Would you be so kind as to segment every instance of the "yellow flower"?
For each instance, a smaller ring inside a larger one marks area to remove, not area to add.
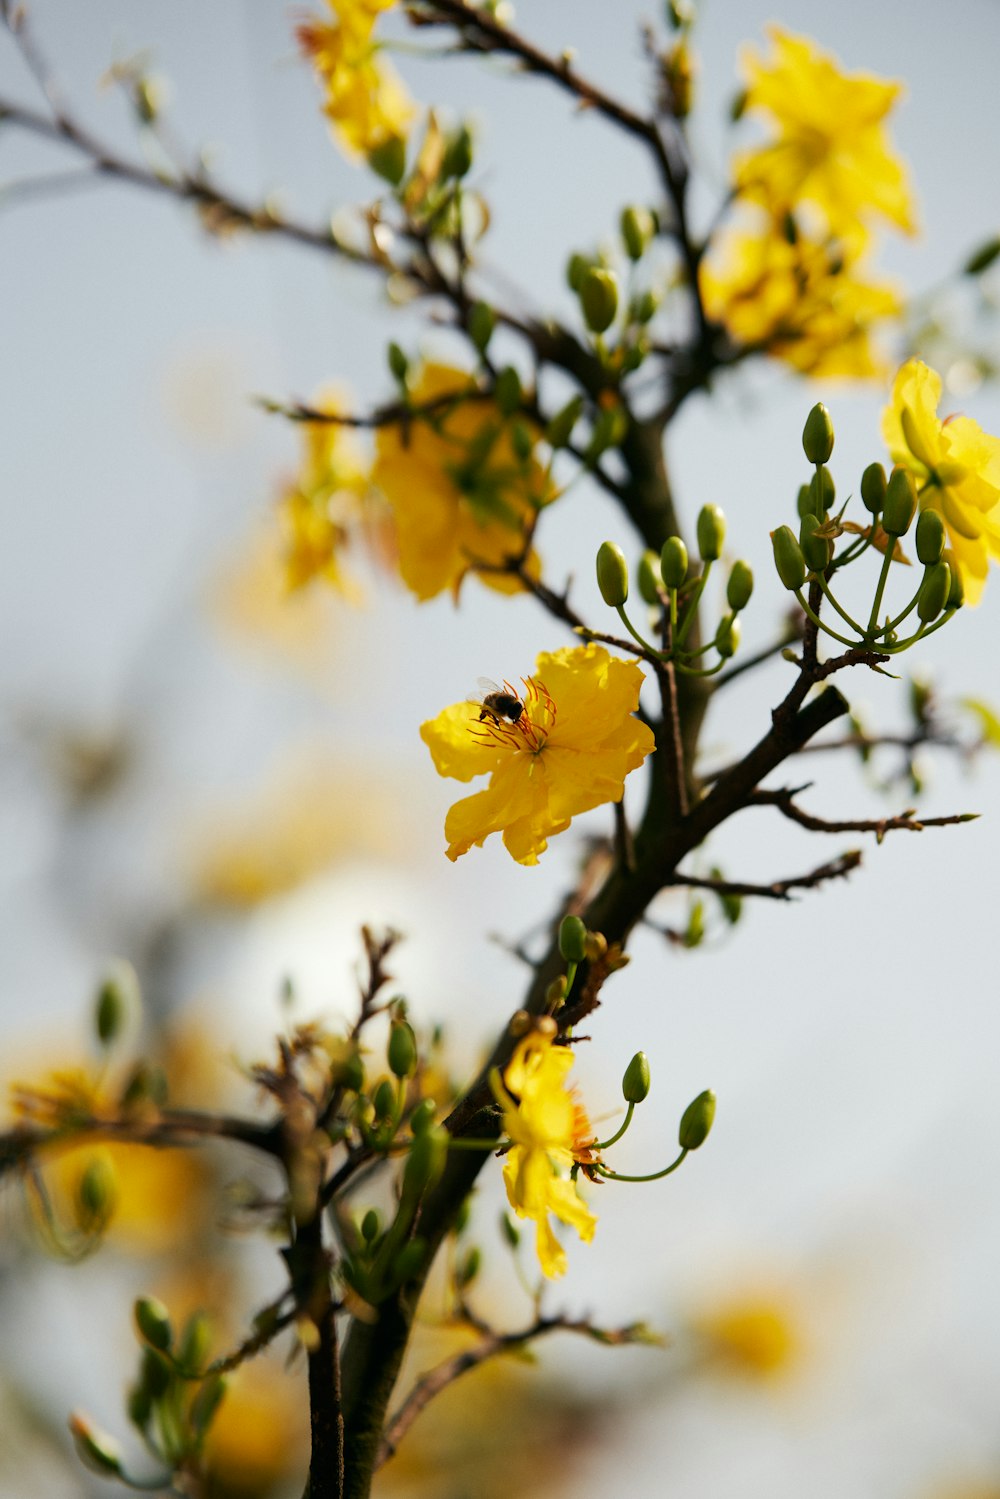
[[[835,243],[820,243],[800,235],[792,243],[779,225],[771,224],[760,234],[732,231],[721,238],[716,253],[701,266],[701,288],[708,316],[723,323],[737,343],[756,347],[814,377],[872,378],[884,372],[869,340],[873,323],[899,315],[902,303],[892,284],[867,280],[860,272],[859,263]]]
[[[894,381],[890,403],[883,412],[882,433],[894,462],[908,469],[917,483],[921,507],[937,509],[945,523],[951,548],[961,572],[967,602],[979,602],[991,556],[1000,559],[1000,439],[985,433],[973,419],[955,414],[943,420],[936,415],[942,389],[940,376],[916,358],[900,368]]]
[[[428,363],[410,389],[417,406],[454,394],[472,396],[421,420],[379,428],[372,479],[386,497],[396,520],[400,573],[404,583],[423,601],[451,588],[456,594],[464,576],[477,562],[495,566],[522,551],[528,529],[539,507],[552,497],[547,475],[533,455],[518,457],[511,443],[510,425],[493,402],[477,399],[475,379],[457,368]],[[522,585],[509,574],[483,572],[482,581],[503,592],[516,592]],[[528,566],[538,566],[533,553]]]
[[[532,1032],[519,1043],[500,1083],[498,1074],[491,1079],[494,1093],[503,1111],[503,1126],[512,1144],[506,1158],[503,1173],[509,1201],[517,1216],[536,1221],[536,1246],[543,1273],[550,1278],[562,1276],[568,1260],[549,1220],[550,1215],[573,1228],[586,1243],[593,1238],[597,1219],[580,1198],[569,1173],[574,1161],[591,1162],[590,1146],[594,1137],[585,1112],[564,1082],[573,1064],[573,1054],[566,1046],[554,1046],[551,1037]]]
[[[373,551],[380,545],[373,514],[367,465],[350,429],[335,423],[303,422],[304,455],[295,483],[285,490],[278,509],[284,540],[283,556],[286,587],[292,593],[320,577],[342,593],[354,592],[340,567],[340,554],[360,531]],[[342,399],[338,393],[328,389],[319,396],[315,409],[335,415],[342,410]]]
[[[778,219],[799,203],[810,204],[822,214],[829,233],[859,245],[867,236],[866,219],[876,214],[908,234],[915,231],[914,209],[904,166],[890,151],[882,123],[900,93],[900,85],[863,74],[846,75],[835,59],[820,52],[811,41],[772,27],[768,30],[774,49],[773,61],[764,61],[750,48],[744,54],[747,108],[768,113],[777,131],[777,138],[758,149],[741,153],[733,163],[736,190],[761,202]]]
[[[498,830],[515,861],[535,865],[549,837],[566,829],[574,815],[622,798],[624,778],[655,748],[652,730],[631,716],[636,708],[643,677],[638,665],[611,657],[605,649],[593,644],[538,655],[536,676],[524,680],[523,710],[517,722],[485,715],[468,701],[453,705],[421,726],[420,735],[428,746],[439,774],[463,781],[489,774],[489,787],[457,802],[449,811],[445,825],[448,858],[454,860]]]
[[[342,145],[349,154],[365,156],[393,140],[405,140],[416,111],[396,73],[379,57],[373,29],[380,12],[389,8],[395,0],[328,0],[335,22],[307,21],[296,28],[300,46],[311,62],[325,89],[324,109]]]
[[[768,1378],[787,1372],[801,1353],[799,1336],[791,1306],[773,1296],[750,1296],[722,1305],[696,1319],[695,1326],[710,1368],[754,1378]]]

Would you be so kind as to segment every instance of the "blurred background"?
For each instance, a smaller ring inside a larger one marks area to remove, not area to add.
[[[527,675],[538,651],[569,643],[536,605],[467,585],[458,614],[447,597],[422,605],[371,574],[359,608],[317,588],[284,600],[275,559],[274,505],[298,460],[298,433],[253,398],[304,399],[336,380],[360,408],[390,396],[385,342],[453,353],[412,308],[391,308],[376,278],[279,239],[214,236],[178,203],[109,183],[26,193],[10,185],[76,166],[65,151],[0,125],[1,507],[0,1081],[32,1079],[87,1058],[92,992],[113,957],[133,963],[181,1096],[208,1102],[241,1097],[241,1066],[265,1056],[291,996],[293,1018],[351,1016],[362,921],[405,933],[392,969],[419,1022],[445,1021],[453,1069],[462,1077],[518,1002],[525,974],[509,950],[570,885],[590,818],[556,840],[536,870],[515,866],[497,840],[450,865],[441,828],[455,789],[436,777],[416,730],[486,677]],[[482,1499],[509,1489],[590,1499],[614,1493],[832,1499],[995,1499],[1000,1493],[1000,1200],[1000,1107],[995,932],[1000,761],[939,756],[923,763],[922,813],[982,812],[973,825],[867,841],[862,870],[797,902],[749,904],[735,929],[709,904],[697,951],[640,930],[631,967],[610,984],[577,1068],[592,1117],[617,1117],[620,1073],[638,1047],[650,1053],[654,1090],[613,1164],[637,1172],[665,1163],[682,1107],[706,1085],[719,1094],[718,1122],[707,1149],[669,1182],[594,1191],[601,1222],[593,1246],[575,1245],[551,1306],[613,1325],[645,1318],[669,1339],[666,1349],[615,1350],[553,1340],[535,1366],[501,1365],[448,1392],[380,1491]],[[135,1364],[130,1298],[147,1290],[178,1306],[215,1303],[235,1286],[247,1315],[282,1284],[274,1249],[244,1233],[178,1234],[177,1202],[224,1185],[229,1219],[249,1163],[124,1154],[116,1162],[128,1189],[106,1253],[75,1268],[46,1260],[10,1191],[0,1203],[0,1497],[104,1493],[74,1463],[64,1417],[77,1404],[120,1433],[122,1390]],[[739,48],[775,19],[835,53],[847,68],[906,80],[891,132],[916,181],[923,233],[885,247],[879,266],[934,303],[970,348],[989,345],[967,287],[944,284],[970,251],[1000,228],[1000,112],[995,85],[1000,9],[992,0],[890,7],[705,3],[693,36],[700,63],[692,129],[703,223],[724,192]],[[337,153],[284,3],[33,0],[32,29],[77,113],[126,156],[149,150],[108,70],[139,54],[165,83],[171,127],[239,197],[278,195],[290,214],[313,223],[378,191],[373,178]],[[484,258],[525,309],[573,314],[564,261],[609,239],[625,202],[649,202],[655,188],[641,152],[547,86],[490,63],[418,56],[402,19],[389,19],[399,67],[416,98],[475,123],[478,184],[493,208]],[[758,362],[689,404],[670,436],[668,459],[684,516],[711,500],[727,510],[731,545],[758,573],[744,649],[771,642],[785,602],[770,569],[768,531],[788,518],[803,468],[798,434],[812,401],[826,400],[838,431],[833,468],[842,495],[876,457],[886,387],[811,384]],[[304,1382],[278,1356],[240,1376],[220,1494],[293,1494]],[[654,3],[524,0],[518,25],[550,50],[575,47],[581,71],[643,108],[648,83],[638,27],[662,19]],[[1000,581],[913,658],[947,700],[999,697]],[[703,855],[734,880],[798,875],[864,840],[807,837],[764,810],[744,813]],[[897,763],[817,754],[792,769],[809,809],[830,817],[879,816],[915,804],[908,781],[880,790]],[[603,496],[582,486],[546,518],[540,547],[555,583],[574,572],[577,608],[598,615],[591,557],[606,535],[631,544]],[[760,736],[792,670],[779,660],[722,695],[706,729],[706,754],[719,765]],[[484,1173],[474,1226],[486,1252],[481,1305],[516,1324],[530,1316],[497,1233],[499,1173]],[[839,683],[873,729],[906,724],[906,683],[860,673]],[[1000,401],[955,345],[944,403],[1000,432]],[[0,36],[0,93],[40,108],[38,88],[8,38]],[[658,901],[656,919],[684,930],[692,904],[681,893]]]

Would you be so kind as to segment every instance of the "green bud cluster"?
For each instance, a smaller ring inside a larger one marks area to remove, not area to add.
[[[946,526],[936,510],[921,502],[909,470],[896,466],[887,478],[883,465],[874,461],[864,469],[859,484],[860,499],[870,519],[864,527],[842,521],[847,504],[834,514],[836,491],[827,463],[833,453],[835,436],[830,413],[821,403],[810,410],[801,435],[804,454],[815,467],[810,481],[799,488],[796,504],[799,519],[798,534],[785,524],[771,532],[774,565],[783,586],[795,595],[811,622],[843,646],[866,649],[878,654],[897,654],[946,622],[963,602],[961,572],[946,549]],[[832,580],[840,569],[857,561],[870,547],[881,553],[882,562],[867,624],[857,622],[835,597]],[[908,604],[894,616],[879,617],[891,563],[903,555],[899,543],[910,531],[916,517],[915,546],[923,574]],[[901,640],[897,627],[914,611],[919,625],[912,634]],[[832,624],[818,613],[827,601],[837,615]],[[920,435],[915,430],[908,446],[919,454]],[[838,551],[837,542],[846,530],[852,535]],[[808,580],[808,599],[802,592]]]

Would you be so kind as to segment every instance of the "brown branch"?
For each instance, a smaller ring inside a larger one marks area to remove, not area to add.
[[[908,809],[899,815],[877,819],[831,821],[810,814],[796,804],[794,799],[805,787],[792,789],[756,790],[747,797],[747,806],[774,806],[786,817],[810,831],[826,833],[870,832],[875,834],[877,842],[881,843],[887,832],[899,830],[920,832],[929,827],[940,827],[960,824],[977,819],[980,814],[968,813],[929,818],[916,818],[914,809]]]
[[[150,1119],[83,1117],[77,1115],[64,1126],[43,1128],[29,1124],[19,1125],[0,1135],[0,1175],[22,1165],[34,1155],[50,1146],[72,1143],[95,1137],[157,1147],[180,1147],[208,1139],[226,1139],[248,1146],[280,1160],[284,1154],[280,1122],[262,1125],[248,1119],[187,1109],[165,1109]]]
[[[725,895],[768,898],[786,901],[791,898],[791,892],[798,889],[812,889],[828,881],[849,876],[862,862],[862,853],[856,849],[845,853],[804,875],[775,881],[769,884],[762,884],[732,881],[721,878],[705,878],[676,874],[665,883],[669,886],[682,886],[710,891],[720,896]]]
[[[501,1334],[487,1328],[476,1345],[447,1359],[420,1377],[400,1407],[388,1420],[374,1466],[380,1467],[394,1455],[400,1443],[419,1415],[436,1396],[463,1375],[501,1354],[517,1350],[552,1332],[563,1331],[580,1334],[607,1345],[649,1344],[657,1342],[641,1324],[610,1330],[598,1329],[585,1320],[558,1317],[540,1318],[530,1327],[517,1333]],[[474,1320],[473,1325],[482,1328],[482,1324]]]

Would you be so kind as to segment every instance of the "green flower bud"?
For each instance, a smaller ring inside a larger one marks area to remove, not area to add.
[[[98,991],[95,1007],[95,1025],[98,1038],[102,1045],[110,1046],[119,1038],[133,1016],[138,1014],[141,1004],[141,996],[138,978],[131,964],[120,959],[105,976]]]
[[[379,1121],[389,1120],[393,1115],[396,1105],[396,1089],[388,1079],[382,1079],[376,1087],[372,1096],[372,1103],[375,1119]]]
[[[501,1230],[508,1245],[511,1249],[516,1249],[520,1244],[521,1233],[514,1218],[509,1214],[505,1212],[500,1215]]]
[[[599,410],[593,424],[591,438],[586,451],[587,460],[593,461],[609,448],[618,446],[625,437],[628,427],[628,417],[621,406],[617,405]]]
[[[821,403],[817,403],[808,414],[802,434],[802,443],[805,456],[809,462],[818,465],[826,464],[831,456],[834,445],[834,430],[828,409]]]
[[[685,581],[688,570],[688,552],[683,540],[678,536],[672,536],[664,543],[661,553],[660,564],[663,581],[667,588],[679,588]]]
[[[112,1218],[118,1199],[117,1179],[113,1167],[105,1156],[99,1154],[89,1159],[79,1179],[76,1191],[75,1214],[77,1225],[84,1234],[100,1234]]]
[[[650,1088],[650,1070],[648,1058],[644,1051],[639,1051],[632,1058],[624,1074],[622,1084],[623,1095],[626,1102],[636,1104],[641,1103],[648,1095]]]
[[[964,583],[960,567],[954,553],[951,549],[946,549],[942,555],[942,560],[949,566],[951,578],[950,588],[945,608],[950,609],[961,608],[965,600]]]
[[[614,542],[604,541],[597,552],[596,567],[598,585],[604,602],[611,607],[618,607],[624,604],[628,597],[629,589],[628,566],[622,550]]]
[[[917,496],[913,480],[908,471],[897,466],[893,470],[888,480],[882,516],[882,524],[884,529],[890,536],[901,537],[908,531],[917,508]]]
[[[739,646],[741,635],[741,625],[737,616],[729,616],[721,623],[716,635],[715,646],[721,658],[728,659],[734,655]]]
[[[412,1076],[416,1069],[417,1059],[417,1043],[412,1027],[405,1021],[398,1021],[391,1025],[387,1049],[387,1058],[390,1071],[398,1078],[402,1079]]]
[[[376,1209],[370,1208],[365,1213],[361,1221],[360,1228],[361,1237],[367,1245],[372,1245],[380,1233],[380,1218]]]
[[[446,148],[442,162],[441,171],[442,179],[454,178],[459,179],[465,176],[471,168],[473,160],[473,142],[471,132],[464,124],[450,139]]]
[[[490,305],[482,301],[476,301],[470,309],[467,323],[470,339],[479,353],[484,355],[495,328],[495,315]]]
[[[406,1283],[419,1274],[426,1260],[427,1250],[426,1240],[421,1237],[415,1237],[403,1245],[392,1264],[392,1281],[398,1286]]]
[[[813,503],[812,496],[812,492],[809,484],[804,484],[799,487],[796,504],[797,508],[797,512],[800,518],[813,513],[812,507]]]
[[[633,321],[641,325],[647,325],[652,319],[660,307],[660,295],[652,289],[645,289],[632,299],[630,306],[630,316]]]
[[[589,266],[581,279],[578,290],[582,311],[588,328],[596,335],[605,332],[614,321],[618,307],[618,282],[614,272],[604,268]]]
[[[621,235],[628,257],[633,261],[640,261],[655,233],[655,227],[652,215],[647,209],[629,205],[622,212],[620,222]]]
[[[425,1133],[433,1124],[437,1109],[435,1100],[428,1098],[424,1098],[416,1105],[410,1115],[409,1124],[412,1134],[417,1135]]]
[[[562,958],[568,962],[578,963],[584,960],[587,929],[581,918],[575,915],[567,915],[562,920],[559,930],[559,947]]]
[[[946,538],[944,525],[940,515],[933,509],[923,509],[918,516],[915,535],[918,560],[925,565],[933,565],[941,560]]]
[[[817,573],[825,571],[831,561],[833,550],[832,544],[826,537],[816,535],[817,530],[823,523],[813,514],[802,517],[799,539],[801,550],[809,570]]]
[[[705,1090],[690,1103],[683,1113],[679,1128],[678,1141],[682,1149],[689,1151],[697,1150],[705,1141],[713,1125],[716,1109],[716,1095],[710,1090]]]
[[[407,1156],[403,1174],[402,1193],[404,1201],[416,1199],[426,1190],[432,1189],[442,1175],[446,1163],[449,1135],[442,1126],[433,1126],[415,1135]]]
[[[129,1390],[126,1403],[126,1411],[130,1423],[141,1431],[148,1425],[152,1415],[152,1401],[148,1392],[142,1384],[138,1384]]]
[[[571,290],[579,294],[584,275],[597,263],[592,257],[585,256],[575,251],[568,260],[566,270],[566,280]]]
[[[733,566],[727,582],[727,601],[730,609],[736,614],[746,608],[752,595],[754,582],[752,569],[744,560],[738,560]]]
[[[545,440],[554,449],[560,449],[566,446],[572,434],[573,429],[582,411],[584,403],[583,397],[577,396],[569,401],[551,420],[545,430]]]
[[[188,1318],[181,1335],[176,1355],[178,1364],[188,1373],[196,1373],[201,1370],[206,1361],[211,1343],[211,1330],[209,1320],[204,1312],[197,1311]]]
[[[367,157],[368,163],[374,172],[392,186],[398,186],[403,179],[406,169],[406,141],[400,137],[394,135],[388,137],[370,150]]]
[[[810,483],[810,492],[812,513],[821,519],[832,508],[835,497],[835,485],[830,471],[824,466],[819,466]]]
[[[387,359],[390,371],[396,381],[402,385],[406,382],[409,370],[409,359],[399,344],[393,341],[389,343],[387,350]]]
[[[143,1351],[140,1367],[139,1386],[151,1402],[158,1400],[165,1394],[171,1383],[173,1376],[170,1366],[156,1350],[148,1346]]]
[[[337,1086],[343,1087],[347,1091],[358,1093],[363,1090],[365,1079],[364,1064],[358,1052],[354,1052],[335,1065],[333,1079]]]
[[[545,1004],[547,1009],[553,1013],[563,1006],[566,999],[566,980],[564,976],[559,976],[551,981],[545,991]]]
[[[463,1260],[456,1270],[456,1279],[460,1289],[464,1289],[474,1281],[479,1274],[482,1260],[481,1251],[478,1246],[471,1246]]]
[[[963,274],[972,277],[979,276],[995,262],[1000,255],[1000,235],[986,242],[968,258],[963,267]]]
[[[860,486],[861,498],[868,511],[874,515],[880,514],[884,504],[887,487],[885,470],[880,463],[876,462],[866,467],[861,477]]]
[[[771,533],[772,545],[775,565],[780,579],[785,588],[791,591],[801,589],[806,575],[806,563],[796,538],[791,530],[786,524]]]
[[[172,1332],[168,1312],[163,1303],[154,1298],[139,1298],[134,1305],[134,1313],[136,1325],[142,1339],[152,1347],[159,1350],[169,1350],[172,1338]]]
[[[705,504],[699,513],[696,526],[697,541],[700,555],[704,562],[717,560],[720,556],[724,545],[726,530],[725,516],[721,508],[713,504]]]
[[[495,396],[498,405],[503,414],[509,416],[520,408],[522,397],[522,387],[520,378],[516,369],[512,366],[507,366],[498,373],[495,386]]]
[[[192,1427],[199,1437],[203,1437],[208,1430],[226,1393],[227,1383],[222,1375],[214,1375],[202,1383],[192,1402],[190,1414]]]
[[[91,1426],[88,1420],[78,1413],[74,1413],[69,1419],[69,1426],[80,1460],[93,1472],[106,1475],[119,1475],[122,1469],[122,1459],[119,1445],[113,1438]]]
[[[647,604],[654,606],[658,604],[664,585],[659,556],[650,549],[643,553],[637,568],[637,583],[639,594]]]
[[[926,567],[917,602],[917,615],[923,623],[930,623],[942,612],[948,599],[951,586],[951,571],[947,562],[940,561]]]

